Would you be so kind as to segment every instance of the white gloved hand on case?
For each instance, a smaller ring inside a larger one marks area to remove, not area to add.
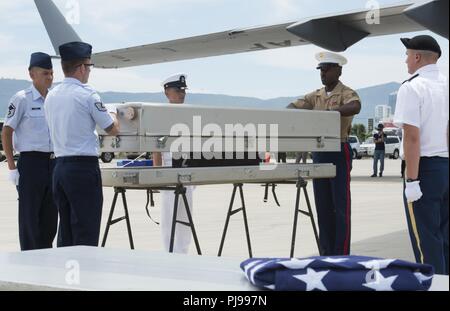
[[[17,169],[13,170],[10,170],[9,172],[8,179],[14,186],[18,186],[19,185],[19,181],[20,175]]]
[[[405,195],[408,203],[412,203],[417,201],[420,200],[423,195],[423,194],[420,187],[420,181],[416,181],[412,182],[407,182],[406,184]]]

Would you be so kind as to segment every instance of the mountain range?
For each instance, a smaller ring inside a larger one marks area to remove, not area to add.
[[[236,107],[267,108],[283,108],[293,101],[301,96],[301,94],[297,97],[280,97],[266,100],[252,97],[244,97],[213,94],[201,94],[189,93],[186,99],[186,103],[196,105],[206,105]],[[367,125],[367,120],[374,117],[375,111],[375,107],[379,105],[388,105],[389,101],[389,95],[399,89],[401,84],[394,82],[383,84],[356,90],[362,101],[362,111],[355,119],[355,123],[361,123]],[[116,92],[101,92],[100,95],[104,103],[137,102],[166,102],[165,96],[162,92],[158,93],[138,93]],[[0,79],[0,117],[5,116],[10,99],[16,92],[29,87],[30,82],[25,80],[3,79]]]

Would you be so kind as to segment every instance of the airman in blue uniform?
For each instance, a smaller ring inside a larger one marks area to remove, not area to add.
[[[48,94],[45,104],[45,111],[57,161],[54,174],[53,185],[54,198],[60,215],[60,222],[58,236],[58,247],[81,245],[92,246],[98,246],[103,200],[101,175],[98,160],[99,148],[98,135],[95,130],[97,125],[111,135],[117,135],[119,130],[117,120],[108,112],[96,91],[87,85],[91,69],[95,65],[91,63],[92,46],[82,42],[70,42],[59,47],[60,54],[62,59],[62,68],[66,78]]]
[[[50,56],[44,53],[32,53],[29,68],[29,73],[33,83],[28,89],[19,92],[13,96],[10,102],[2,135],[2,139],[9,169],[9,179],[18,190],[19,200],[19,232],[20,246],[23,251],[39,249],[51,248],[57,229],[57,210],[52,198],[52,176],[55,163],[52,144],[44,113],[44,101],[53,82],[53,68]],[[13,156],[13,150],[21,154],[16,167]]]

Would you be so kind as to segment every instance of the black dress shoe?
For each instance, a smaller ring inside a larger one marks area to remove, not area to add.
[[[380,173],[379,176],[380,178],[383,177],[383,173]]]
[[[373,178],[378,177],[376,176],[378,175],[374,174],[370,177]]]

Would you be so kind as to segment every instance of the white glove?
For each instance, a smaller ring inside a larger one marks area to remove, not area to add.
[[[406,185],[405,194],[408,203],[412,203],[419,200],[423,195],[423,194],[420,187],[420,181],[415,181],[413,182],[407,182]]]
[[[14,186],[18,186],[19,185],[19,181],[20,175],[17,169],[13,170],[10,170],[9,173],[8,179]]]

